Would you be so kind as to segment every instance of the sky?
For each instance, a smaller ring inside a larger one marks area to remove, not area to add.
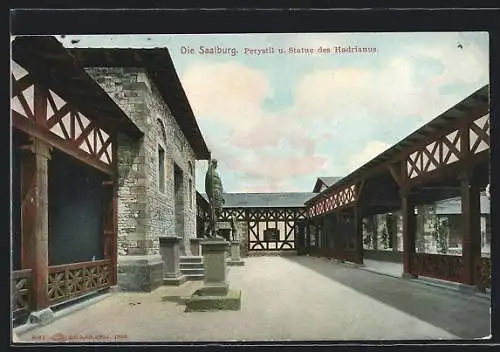
[[[318,176],[345,176],[373,158],[489,82],[489,38],[487,32],[412,32],[408,33],[321,33],[262,34],[132,35],[56,36],[67,47],[168,48],[180,79],[207,145],[218,162],[218,169],[226,192],[311,192]],[[196,161],[196,189],[203,193],[207,161]],[[339,48],[367,48],[362,52],[335,52]],[[216,47],[230,50],[212,53]]]

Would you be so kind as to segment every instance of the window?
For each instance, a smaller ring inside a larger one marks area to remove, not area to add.
[[[263,233],[264,237],[264,241],[279,241],[279,230],[276,228],[269,228],[265,230],[264,231]]]
[[[191,178],[189,180],[189,202],[191,209],[193,206],[193,182]]]
[[[159,161],[158,166],[159,184],[159,188],[160,192],[164,193],[165,191],[165,152],[163,148],[159,145],[158,148],[158,159]]]

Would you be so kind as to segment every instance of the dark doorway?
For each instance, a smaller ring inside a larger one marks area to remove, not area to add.
[[[18,270],[22,269],[21,256],[22,251],[21,220],[21,206],[22,202],[21,187],[21,161],[22,153],[19,147],[28,143],[28,137],[25,133],[15,129],[12,129],[12,147],[11,192],[11,215],[12,227],[11,231],[12,247],[12,260],[13,270]]]
[[[103,238],[103,199],[104,193],[102,182],[108,179],[106,175],[94,168],[86,165],[57,150],[53,150],[49,166],[49,266],[104,259]]]
[[[183,173],[179,166],[174,163],[174,186],[175,226],[175,235],[184,239],[184,190]],[[180,250],[182,254],[185,254],[186,249],[185,247],[184,240],[180,240]]]

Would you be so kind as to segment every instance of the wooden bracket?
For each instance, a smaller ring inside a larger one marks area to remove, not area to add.
[[[390,164],[392,165],[388,165],[388,169],[390,173],[400,188],[404,186],[403,185],[401,174],[397,169],[394,164]]]

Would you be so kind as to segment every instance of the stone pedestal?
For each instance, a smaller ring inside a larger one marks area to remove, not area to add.
[[[191,238],[190,241],[191,250],[191,254],[194,256],[200,256],[202,255],[201,244],[202,238]]]
[[[160,253],[162,261],[163,271],[163,284],[168,285],[179,285],[186,281],[186,277],[181,274],[180,269],[180,256],[179,249],[181,238],[179,237],[174,236],[170,237],[159,237],[160,247]]]
[[[230,257],[227,263],[230,266],[242,266],[246,263],[241,259],[240,250],[240,242],[238,241],[231,241],[230,250]]]
[[[202,288],[194,292],[190,297],[186,299],[186,311],[232,310],[239,310],[241,305],[241,294],[240,290],[230,290],[227,280],[226,253],[229,242],[219,239],[208,239],[201,242],[205,272],[204,285]]]
[[[162,258],[157,255],[128,255],[118,257],[118,288],[120,291],[141,292],[150,292],[162,285],[163,269]]]

